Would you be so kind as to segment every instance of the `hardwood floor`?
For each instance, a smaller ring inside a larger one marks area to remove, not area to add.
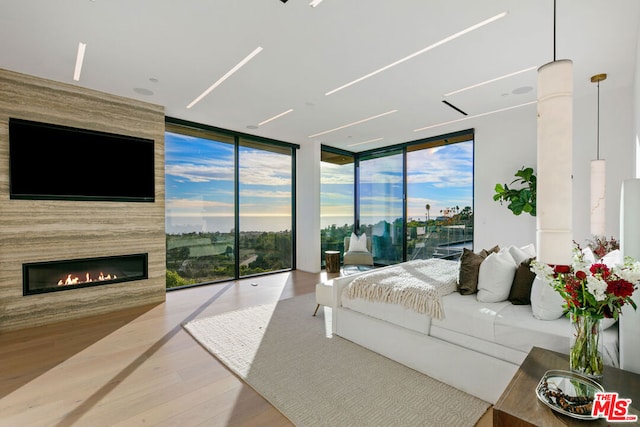
[[[295,271],[170,292],[165,303],[36,328],[0,334],[0,426],[152,426],[291,426],[290,422],[266,401],[229,371],[190,337],[180,325],[194,319],[257,304],[266,303],[314,292],[316,283],[326,279],[327,275]],[[490,410],[477,424],[484,427],[492,425]],[[309,307],[310,316],[315,307]]]

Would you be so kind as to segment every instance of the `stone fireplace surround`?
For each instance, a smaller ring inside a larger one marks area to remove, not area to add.
[[[130,254],[117,256],[97,257],[81,259],[49,261],[23,264],[23,295],[32,295],[41,293],[65,291],[84,287],[101,286],[136,280],[146,280],[148,276],[148,253]]]
[[[138,306],[161,303],[165,300],[164,165],[164,108],[159,106],[0,69],[0,154],[0,280],[0,332],[31,327]],[[8,123],[10,117],[146,138],[155,140],[155,203],[120,202],[28,200],[10,200],[9,195],[9,134]],[[101,286],[83,287],[66,291],[23,296],[22,266],[26,263],[113,256],[139,253],[148,253],[148,278]]]

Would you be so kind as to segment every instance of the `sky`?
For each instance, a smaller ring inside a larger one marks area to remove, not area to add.
[[[233,144],[167,132],[165,138],[165,157],[167,233],[202,231],[214,231],[229,232],[234,226],[234,175],[234,149]],[[434,218],[447,208],[472,206],[473,141],[409,152],[407,156],[408,218],[424,220],[426,216],[425,204],[430,204],[430,218]],[[291,229],[291,157],[283,154],[245,147],[240,147],[240,230],[245,231],[279,231]],[[384,218],[390,221],[402,216],[402,155],[360,161],[360,169],[362,223],[374,223]],[[321,172],[321,212],[323,227],[332,222],[332,217],[339,226],[353,221],[353,164],[338,166],[323,162]]]
[[[456,206],[462,209],[467,206],[473,207],[473,142],[470,141],[410,152],[407,156],[407,217],[423,221],[426,216],[426,204],[430,205],[430,219],[441,215],[440,211]],[[361,215],[376,218],[386,217],[392,220],[402,215],[402,155],[360,161],[361,205]],[[353,215],[353,166],[322,163],[321,194],[322,216],[348,217]]]
[[[232,144],[167,132],[165,136],[165,157],[167,232],[206,231],[217,231],[228,232],[233,228],[234,206],[234,148]],[[287,155],[245,147],[240,147],[240,229],[246,231],[280,231],[291,228],[291,157]]]

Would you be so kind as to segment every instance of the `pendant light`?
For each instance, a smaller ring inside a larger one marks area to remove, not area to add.
[[[556,5],[554,0],[554,52],[553,61],[541,66],[538,70],[537,135],[537,231],[536,235],[537,257],[540,262],[555,265],[570,265],[572,260],[572,183],[573,97],[573,65],[571,60],[556,60],[555,37]]]
[[[606,184],[606,161],[600,158],[600,130],[599,126],[600,110],[600,82],[607,78],[607,74],[602,74],[591,76],[591,83],[597,83],[597,119],[596,160],[591,160],[590,193],[590,231],[593,236],[605,236],[606,214],[605,215],[606,194],[605,190]]]

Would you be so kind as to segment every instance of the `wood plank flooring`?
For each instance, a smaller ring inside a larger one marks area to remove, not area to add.
[[[290,422],[258,394],[236,377],[189,336],[180,325],[196,318],[313,292],[316,283],[327,278],[326,273],[316,274],[295,271],[169,292],[165,303],[34,328],[0,334],[0,426],[38,426],[55,427],[78,426],[238,426],[291,426]],[[477,425],[492,426],[490,410]],[[309,307],[310,317],[315,307]]]

